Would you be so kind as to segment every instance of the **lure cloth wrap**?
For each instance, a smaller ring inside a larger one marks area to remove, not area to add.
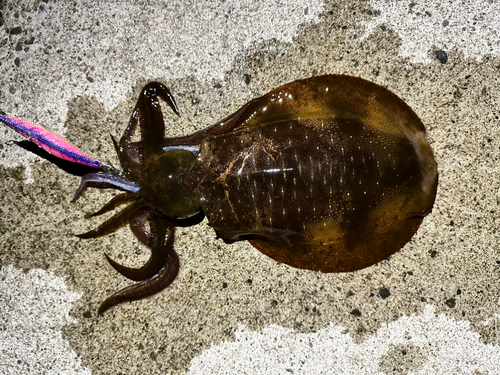
[[[0,113],[0,121],[13,130],[22,135],[41,148],[60,159],[84,165],[96,168],[100,166],[100,162],[86,155],[83,152],[61,137],[38,125],[17,117],[6,114]]]

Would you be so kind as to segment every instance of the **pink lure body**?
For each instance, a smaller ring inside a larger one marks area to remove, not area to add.
[[[41,126],[30,122],[26,120],[9,115],[0,113],[0,121],[10,128],[22,135],[41,148],[53,155],[61,159],[72,162],[96,168],[99,168],[100,162],[88,156],[73,145],[56,134],[53,133]]]

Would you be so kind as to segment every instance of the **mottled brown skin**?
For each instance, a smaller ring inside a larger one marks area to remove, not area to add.
[[[175,279],[179,267],[178,258],[173,248],[175,227],[199,223],[205,214],[218,236],[228,243],[246,240],[269,257],[294,267],[324,272],[354,271],[374,264],[397,252],[413,235],[433,205],[437,187],[437,167],[421,121],[403,101],[384,88],[356,77],[328,75],[291,82],[247,103],[235,113],[211,127],[185,137],[164,138],[165,127],[158,98],[162,98],[177,114],[177,108],[167,88],[158,83],[150,83],[142,91],[126,132],[116,146],[123,172],[109,171],[99,173],[99,183],[83,180],[77,198],[86,186],[107,187],[118,177],[139,186],[138,192],[127,189],[94,215],[100,215],[128,202],[127,207],[96,229],[79,237],[90,238],[106,235],[128,224],[137,238],[152,250],[151,259],[140,269],[125,268],[107,257],[112,266],[125,276],[140,282],[110,296],[100,307],[99,313],[121,302],[143,298],[161,291]],[[141,130],[141,141],[130,141],[138,124]]]

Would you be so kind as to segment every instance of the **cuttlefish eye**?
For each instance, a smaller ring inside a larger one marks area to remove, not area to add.
[[[167,216],[174,218],[179,218],[191,216],[195,213],[199,212],[201,208],[197,198],[190,190],[186,188],[182,182],[182,178],[192,167],[196,159],[195,155],[189,151],[175,150],[158,155],[154,155],[147,160],[144,170],[141,176],[139,193],[146,202],[162,211]]]

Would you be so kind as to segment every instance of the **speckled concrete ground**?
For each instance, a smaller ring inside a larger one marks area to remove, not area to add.
[[[410,243],[389,259],[359,272],[329,275],[293,269],[268,259],[246,243],[225,246],[205,223],[179,231],[176,247],[182,265],[177,279],[166,291],[150,299],[120,306],[101,316],[96,315],[97,306],[108,294],[128,284],[104,260],[105,251],[127,265],[138,265],[147,255],[127,230],[99,240],[81,241],[73,236],[95,226],[98,220],[84,220],[84,213],[98,208],[112,196],[111,192],[92,191],[75,204],[68,203],[80,180],[18,146],[14,132],[0,129],[0,374],[325,374],[329,373],[382,374],[500,374],[499,300],[500,110],[500,3],[491,1],[403,2],[382,1],[326,2],[295,0],[286,2],[212,1],[40,1],[0,1],[0,109],[48,126],[97,159],[116,161],[109,134],[120,136],[142,85],[151,80],[161,80],[171,88],[183,115],[180,119],[167,115],[169,135],[186,134],[211,124],[240,107],[243,103],[286,82],[319,74],[338,73],[359,76],[387,87],[406,101],[423,120],[439,166],[440,183],[434,209]]]

